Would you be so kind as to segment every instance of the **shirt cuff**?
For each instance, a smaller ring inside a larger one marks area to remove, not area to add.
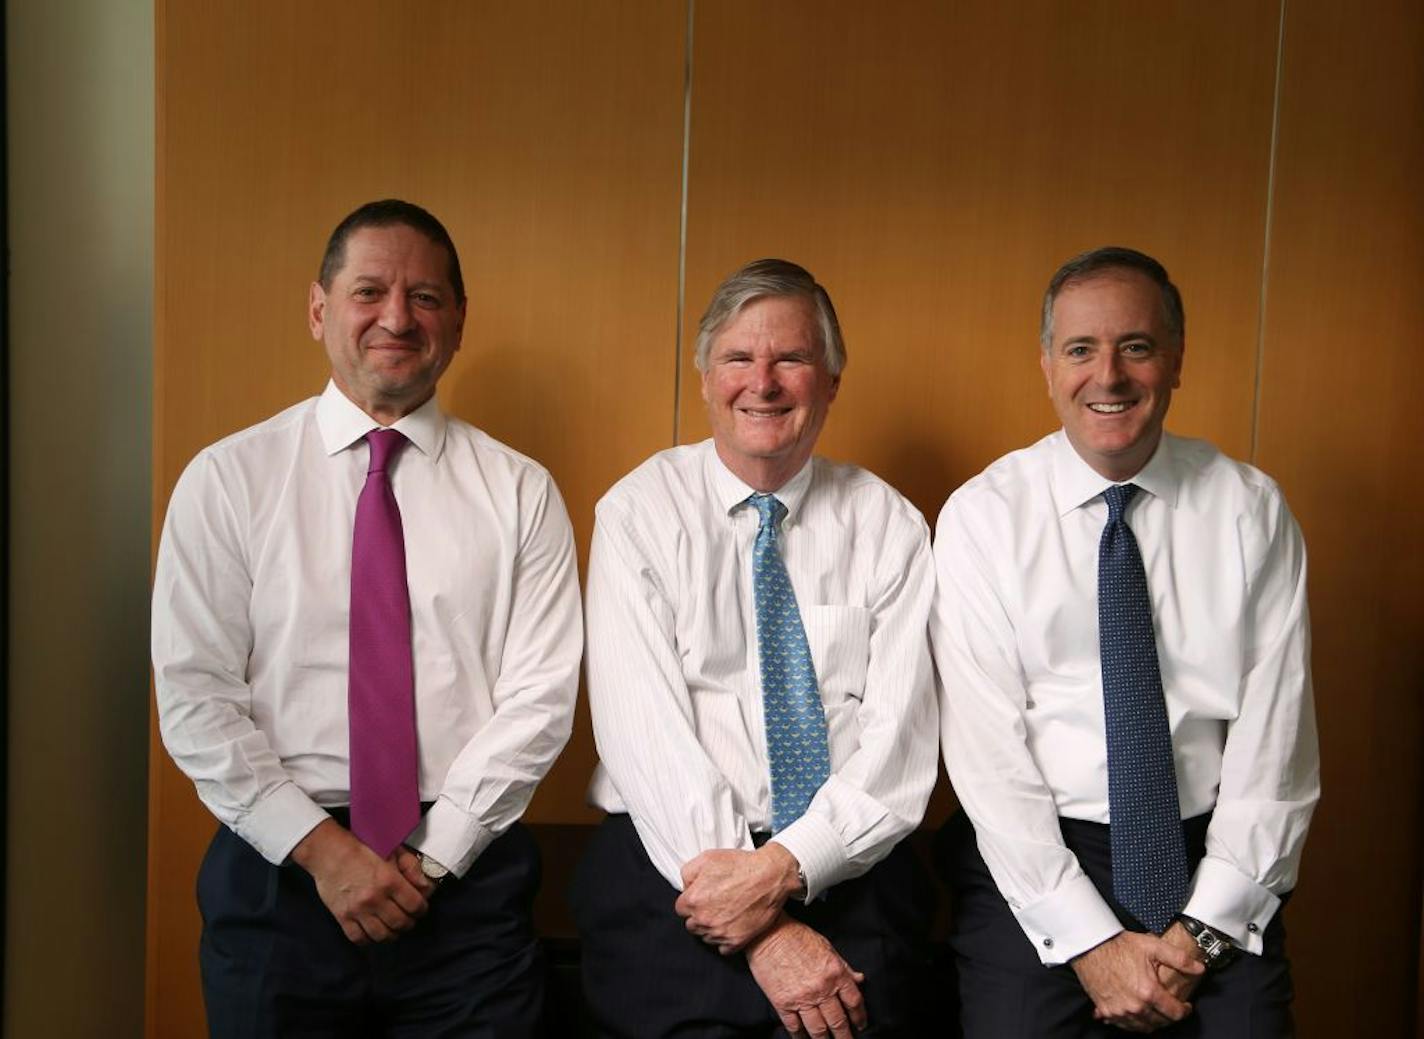
[[[232,829],[273,865],[281,865],[288,857],[295,846],[319,824],[332,817],[293,782],[286,782],[279,786],[233,825]]]
[[[774,835],[774,840],[785,848],[795,857],[806,880],[805,901],[810,902],[826,889],[846,878],[848,862],[843,843],[834,828],[819,816],[807,813]]]
[[[1202,859],[1193,879],[1191,892],[1182,913],[1198,920],[1230,937],[1240,948],[1254,955],[1261,955],[1263,948],[1265,930],[1280,905],[1279,897],[1223,860],[1209,857]]]
[[[1123,930],[1121,923],[1088,877],[1080,873],[1046,897],[1029,906],[1013,910],[1015,917],[1045,966],[1055,966],[1064,963],[1104,942]]]
[[[493,840],[495,835],[475,817],[463,811],[446,798],[442,797],[435,801],[406,839],[405,843],[445,867],[457,877],[464,877],[479,855]]]

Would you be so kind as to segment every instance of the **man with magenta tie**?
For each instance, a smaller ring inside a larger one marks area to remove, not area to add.
[[[863,469],[811,456],[839,386],[846,353],[831,298],[807,271],[785,260],[747,264],[719,286],[700,324],[695,355],[713,438],[658,453],[615,485],[598,505],[588,575],[588,688],[600,760],[590,799],[608,812],[576,874],[571,898],[583,942],[584,991],[600,1035],[646,1039],[668,1036],[875,1035],[908,1035],[926,919],[923,876],[902,840],[920,820],[935,776],[935,708],[926,630],[933,580],[926,525],[913,505]]]
[[[1281,904],[1295,884],[1303,843],[1320,786],[1311,688],[1305,554],[1299,529],[1274,481],[1203,442],[1164,434],[1163,423],[1183,366],[1185,321],[1181,297],[1159,262],[1135,250],[1107,246],[1071,259],[1051,278],[1042,308],[1040,363],[1062,430],[1001,459],[951,495],[939,518],[935,543],[938,583],[931,633],[940,680],[944,754],[949,773],[973,830],[959,817],[945,828],[966,1039],[1075,1039],[1161,1030],[1163,1035],[1228,1039],[1292,1035]]]
[[[198,875],[204,996],[212,1036],[536,1035],[542,1000],[542,968],[529,914],[539,872],[537,849],[517,820],[570,733],[582,639],[572,531],[559,493],[544,468],[440,410],[433,392],[461,342],[466,303],[457,252],[442,223],[419,206],[390,198],[358,207],[333,230],[309,298],[308,327],[329,355],[332,376],[323,393],[204,449],[182,473],[169,503],[155,575],[152,653],[163,743],[220,823]]]

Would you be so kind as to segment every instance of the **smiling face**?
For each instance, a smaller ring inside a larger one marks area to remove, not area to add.
[[[712,341],[702,382],[702,396],[707,405],[716,449],[721,460],[737,477],[760,492],[773,492],[794,476],[809,459],[840,381],[827,370],[813,303],[801,297],[764,297],[745,305],[721,330]]]
[[[1149,277],[1139,271],[1110,269],[1063,287],[1053,304],[1053,339],[1040,358],[1050,397],[1072,446],[1086,463],[1107,479],[1121,482],[1136,474],[1151,457],[1159,442],[1172,391],[1180,385],[1184,346],[1167,328],[1161,290]]]
[[[449,280],[449,258],[444,248],[415,229],[401,223],[382,227],[364,227],[352,233],[345,244],[345,265],[332,277],[329,289],[313,282],[309,300],[309,327],[314,338],[323,342],[331,363],[333,381],[342,392],[374,419],[387,425],[428,401],[439,378],[459,348],[465,310]]]

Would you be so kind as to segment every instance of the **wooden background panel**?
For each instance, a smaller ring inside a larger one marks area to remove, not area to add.
[[[329,368],[305,327],[305,296],[330,228],[357,203],[392,195],[420,202],[443,220],[459,248],[470,300],[463,349],[441,382],[442,405],[548,466],[566,498],[584,556],[594,501],[620,474],[672,440],[686,11],[654,0],[614,5],[336,2],[289,4],[267,0],[239,5],[158,5],[158,266],[156,295],[155,514],[159,521],[180,470],[200,447],[320,391]],[[201,1033],[195,958],[198,923],[192,896],[195,867],[215,824],[154,739],[151,762],[148,1034],[185,1037]],[[586,718],[581,718],[575,739],[537,796],[528,818],[548,822],[587,821],[582,795],[594,758]]]
[[[1424,326],[1424,10],[1417,2],[1374,2],[1346,9],[1325,0],[1292,0],[1287,9],[1276,185],[1270,248],[1258,462],[1280,481],[1305,532],[1310,554],[1315,686],[1322,747],[1324,795],[1308,842],[1299,893],[1287,916],[1295,952],[1301,1035],[1408,1035],[1414,1027],[1419,945],[1421,845],[1421,691],[1424,687],[1424,558],[1418,533],[1424,498],[1420,459],[1424,419],[1418,400],[1420,331]]]
[[[833,293],[848,340],[848,374],[822,441],[822,453],[863,463],[898,486],[933,520],[947,493],[1004,451],[1024,445],[1055,426],[1036,359],[1038,307],[1045,282],[1058,262],[1083,249],[1110,243],[1131,244],[1163,256],[1187,296],[1190,328],[1184,391],[1174,403],[1173,428],[1210,437],[1237,455],[1249,451],[1278,7],[1265,1],[1220,8],[1181,2],[1144,7],[1126,2],[994,4],[795,2],[767,5],[748,1],[698,5],[694,41],[685,342],[717,281],[751,257],[779,254],[806,264]],[[707,430],[695,371],[687,363],[681,383],[680,440],[698,440]]]

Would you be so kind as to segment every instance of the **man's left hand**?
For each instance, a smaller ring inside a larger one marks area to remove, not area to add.
[[[1199,984],[1203,975],[1197,974],[1186,974],[1166,964],[1158,964],[1158,973],[1161,984],[1180,1000],[1187,1003]],[[1174,921],[1162,935],[1162,939],[1181,949],[1198,962],[1203,960],[1202,954],[1195,940],[1179,921]]]
[[[685,918],[687,929],[705,942],[716,946],[723,955],[730,955],[742,950],[775,922],[784,902],[800,886],[798,861],[781,845],[772,840],[756,851],[712,850],[700,854],[681,868],[684,890],[675,903],[676,913]]]
[[[849,1039],[868,1026],[868,1016],[860,988],[865,976],[848,965],[824,936],[782,913],[772,928],[747,949],[747,960],[753,976],[791,1037],[808,1035],[813,1039]]]

